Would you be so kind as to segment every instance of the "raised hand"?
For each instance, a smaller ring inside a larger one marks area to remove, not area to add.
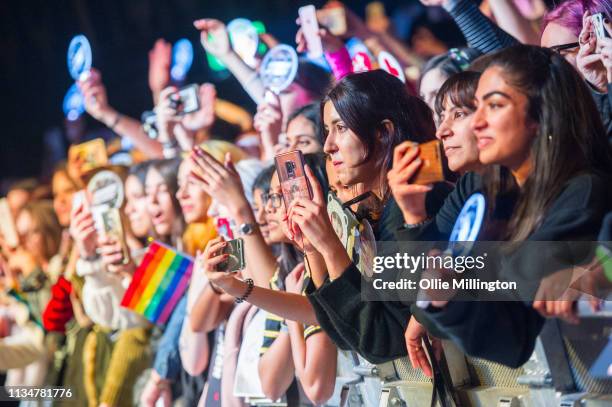
[[[225,25],[221,21],[213,19],[201,19],[194,21],[194,27],[201,32],[200,37],[201,43],[205,50],[214,56],[221,59],[231,53],[232,49],[230,44],[229,35]]]

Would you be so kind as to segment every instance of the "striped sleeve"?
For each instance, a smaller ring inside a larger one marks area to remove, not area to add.
[[[472,0],[451,0],[445,8],[453,18],[465,37],[469,46],[478,50],[483,53],[489,53],[500,49],[519,44],[519,41],[498,26],[483,14],[476,3]]]
[[[268,312],[266,314],[266,318],[264,328],[263,340],[262,345],[260,349],[260,355],[263,355],[272,345],[275,339],[280,335],[282,326],[284,322],[283,318],[276,315]],[[270,282],[270,288],[274,290],[279,290],[278,279],[279,268],[278,267]]]

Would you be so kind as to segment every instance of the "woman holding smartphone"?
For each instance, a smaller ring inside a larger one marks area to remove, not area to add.
[[[319,405],[326,403],[333,393],[336,371],[336,349],[331,340],[318,329],[312,308],[302,293],[303,280],[309,279],[302,263],[302,256],[288,236],[285,207],[278,175],[273,171],[269,192],[263,198],[266,222],[266,244],[279,244],[281,248],[280,257],[266,267],[265,256],[272,255],[269,247],[252,249],[263,237],[258,229],[246,234],[240,230],[244,243],[247,268],[242,275],[248,278],[243,281],[233,273],[229,274],[216,271],[216,265],[227,258],[219,253],[226,243],[216,239],[208,244],[203,255],[203,267],[209,279],[216,288],[268,311],[266,316],[264,337],[260,352],[258,372],[262,390],[266,397],[275,400],[286,394],[289,401],[296,395],[291,386],[294,380],[293,371],[299,377],[305,394],[311,401]],[[194,159],[208,176],[208,180],[223,179],[223,186],[234,185],[238,189],[237,178],[231,175],[235,171],[229,162],[222,168],[220,163],[214,163],[209,156],[201,154]],[[250,209],[238,210],[242,197],[238,194],[221,200],[218,189],[209,182],[202,186],[226,205],[237,224],[243,223],[241,216],[254,216]],[[322,161],[320,156],[308,155],[304,159],[318,172],[322,182],[326,178],[322,173]],[[284,318],[307,322],[307,327],[291,325],[285,328]],[[248,276],[257,282],[249,288]],[[305,348],[309,350],[307,360]],[[235,188],[228,187],[227,192]]]
[[[396,199],[401,200],[405,220],[409,227],[404,232],[403,238],[430,240],[447,239],[462,205],[472,193],[480,191],[505,190],[509,192],[502,200],[498,194],[486,220],[508,220],[507,227],[502,230],[498,239],[516,243],[528,241],[595,241],[605,213],[610,209],[609,185],[612,172],[610,154],[601,120],[586,86],[574,69],[560,56],[549,50],[528,46],[517,46],[496,53],[480,79],[476,93],[477,109],[472,120],[472,127],[477,138],[480,162],[489,167],[497,165],[511,173],[515,187],[495,185],[484,177],[462,177],[442,208],[435,216],[420,204],[419,192],[411,186],[406,187],[407,193],[394,192]],[[519,366],[529,358],[543,320],[530,306],[522,302],[461,302],[435,301],[426,311],[426,319],[433,322],[459,344],[470,355],[485,358],[512,366]],[[511,279],[536,283],[554,270],[550,267],[551,258],[535,253],[529,257],[529,264],[522,261],[526,256],[523,250],[520,258],[511,253],[505,257],[501,275]],[[410,176],[409,168],[417,153],[409,149],[401,152],[394,164],[395,170]],[[478,342],[469,339],[469,332],[480,332]],[[524,243],[521,248],[530,249]],[[552,253],[561,257],[564,253]],[[490,325],[495,321],[495,330]]]
[[[407,138],[420,142],[433,140],[434,128],[431,112],[423,102],[409,95],[400,81],[383,71],[372,71],[347,76],[332,89],[322,106],[325,129],[328,134],[325,143],[325,152],[329,154],[340,184],[372,192],[380,202],[374,232],[377,240],[393,240],[393,232],[401,222],[401,215],[391,196],[385,175],[390,166],[393,147]],[[297,199],[288,210],[288,225],[292,227],[295,240],[301,244],[295,225],[299,228],[304,237],[305,251],[314,281],[324,282],[327,276],[326,269],[331,280],[308,297],[317,317],[312,319],[312,308],[307,312],[299,312],[298,307],[284,310],[284,316],[293,320],[319,325],[340,348],[356,350],[371,361],[388,360],[406,353],[403,344],[396,344],[389,352],[386,337],[391,337],[390,332],[400,336],[404,331],[409,308],[395,303],[352,301],[361,297],[361,284],[360,273],[337,236],[328,218],[323,191],[310,168],[306,166],[306,173],[315,193],[313,200]],[[227,285],[227,290],[243,293],[247,290],[246,284],[232,279]],[[355,326],[369,329],[379,334],[361,337],[355,333]],[[249,301],[256,303],[262,297],[257,287],[249,291]],[[443,200],[434,198],[430,202],[434,208]],[[286,294],[287,298],[294,298],[290,302],[300,303],[300,299]],[[335,308],[339,313],[328,314],[329,308]],[[380,312],[383,307],[390,307],[390,312]],[[304,212],[311,209],[313,213],[307,217]],[[431,189],[423,186],[424,192]],[[244,239],[248,251],[249,243]],[[313,291],[312,283],[308,288]]]

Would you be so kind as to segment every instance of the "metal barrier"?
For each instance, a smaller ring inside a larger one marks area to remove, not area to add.
[[[612,339],[612,302],[606,302],[603,311],[594,313],[578,303],[582,322],[578,325],[569,325],[554,319],[547,320],[538,340],[533,354],[528,362],[519,369],[513,369],[481,359],[467,357],[452,343],[443,340],[445,365],[450,375],[459,406],[490,407],[595,407],[612,406],[612,378],[594,378],[589,371],[591,366]],[[375,366],[358,366],[355,371],[365,377],[379,376],[383,385],[378,407],[418,407],[431,405],[432,383],[420,370],[413,369],[407,358],[403,358]],[[612,356],[608,364],[612,371]]]

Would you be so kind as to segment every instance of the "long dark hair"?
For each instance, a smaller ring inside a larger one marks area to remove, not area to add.
[[[382,70],[365,72],[347,75],[332,88],[321,104],[321,117],[323,117],[323,109],[326,102],[331,101],[342,120],[357,136],[365,147],[366,155],[363,162],[374,160],[377,168],[384,173],[392,167],[393,148],[405,140],[409,140],[421,143],[435,139],[435,127],[431,110],[422,100],[409,94],[404,84],[398,79]],[[384,198],[388,196],[389,191],[386,182],[386,177],[382,177],[380,186]],[[393,125],[393,130],[389,131],[384,121],[389,120]]]
[[[176,195],[178,188],[178,182],[177,178],[178,170],[181,160],[172,158],[174,159],[165,159],[151,160],[147,171],[156,170],[161,176],[168,189],[168,192],[171,196],[172,204],[175,215],[175,221],[172,227],[171,235],[167,237],[155,236],[154,237],[159,239],[165,243],[170,245],[180,250],[183,249],[182,235],[185,230],[185,223],[180,205]]]
[[[520,193],[510,225],[508,240],[519,241],[526,239],[541,222],[548,208],[567,182],[573,177],[582,172],[600,173],[609,176],[612,172],[612,159],[601,118],[586,84],[571,65],[560,55],[547,49],[533,46],[520,45],[501,50],[491,59],[489,67],[495,66],[501,68],[504,79],[528,97],[527,119],[538,126],[537,133],[531,147],[531,154],[534,164],[533,171],[528,177]]]

